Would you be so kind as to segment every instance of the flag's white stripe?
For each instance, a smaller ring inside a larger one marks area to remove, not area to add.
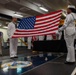
[[[28,32],[40,30],[44,29],[51,28],[51,27],[56,25],[60,23],[58,22],[51,25],[47,26],[46,26],[42,28],[41,26],[41,28],[33,29],[25,29],[27,30],[23,29],[18,29],[16,30],[25,31],[30,31]]]
[[[45,26],[50,24],[50,25],[56,22],[58,23],[59,23],[60,18],[51,22],[45,23],[40,25],[36,25],[33,27],[38,27]],[[57,21],[58,21],[59,22],[57,22]]]
[[[62,15],[57,15],[59,16],[56,16],[53,18],[48,19],[40,21],[36,21],[35,24],[37,24],[47,22],[52,20],[56,20],[55,19],[60,17]]]
[[[35,36],[46,35],[54,33],[57,33],[55,32],[59,30],[53,30],[55,31],[51,31],[44,33],[44,32],[39,34],[35,34],[29,35],[30,34],[24,35],[13,35],[13,37],[21,37],[19,36],[24,37]]]
[[[47,15],[49,16],[45,16],[37,18],[36,17],[36,21],[39,20],[44,19],[55,16],[61,13],[62,12],[58,12],[58,13]]]
[[[16,32],[14,33],[21,34],[34,34],[39,33],[46,32],[50,30],[51,31],[52,29],[52,31],[56,29],[57,28],[59,27],[57,26],[55,26],[55,27],[42,30],[38,31],[28,32],[30,31],[26,32]]]

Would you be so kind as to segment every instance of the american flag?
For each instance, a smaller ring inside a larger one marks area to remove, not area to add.
[[[62,11],[61,10],[57,10],[59,11],[52,12],[48,14],[44,14],[40,16],[36,16],[25,18],[22,19],[19,24],[18,27],[14,33],[12,37],[13,38],[25,37],[34,36],[46,35],[55,34],[58,29],[58,26],[59,24]]]

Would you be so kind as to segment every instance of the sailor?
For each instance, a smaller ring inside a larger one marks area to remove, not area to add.
[[[64,31],[63,31],[61,32],[60,32],[58,37],[56,38],[59,40],[64,40]],[[63,26],[64,25],[60,25],[59,28]]]
[[[15,15],[12,19],[12,20],[8,25],[7,33],[10,41],[10,58],[17,58],[17,51],[18,39],[16,38],[12,38],[12,36],[14,33],[17,27],[17,17]]]
[[[0,32],[0,56],[2,56],[2,40],[3,36],[2,38],[2,32]]]
[[[32,45],[32,37],[28,37],[27,39],[28,49],[31,49]]]
[[[53,39],[52,35],[47,35],[46,40],[53,40]]]
[[[39,37],[39,41],[43,41],[44,40],[44,36],[42,35],[40,36]]]
[[[75,53],[74,46],[75,32],[75,23],[76,15],[76,11],[75,6],[71,5],[68,5],[66,18],[64,24],[60,29],[59,27],[59,32],[63,31],[64,29],[64,38],[66,42],[67,49],[68,51],[66,60],[65,64],[74,64],[75,62]]]

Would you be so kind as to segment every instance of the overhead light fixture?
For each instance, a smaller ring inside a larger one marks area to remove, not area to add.
[[[19,17],[17,18],[23,17],[23,16],[19,14],[18,15],[15,11],[14,16]]]
[[[39,8],[44,11],[47,12],[48,12],[48,9],[45,8],[41,6]]]

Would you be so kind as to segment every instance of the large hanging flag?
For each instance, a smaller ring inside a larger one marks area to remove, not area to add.
[[[18,27],[14,33],[12,37],[13,38],[25,37],[34,36],[46,35],[55,34],[58,29],[59,24],[62,11],[60,9],[59,11],[51,12],[53,13],[45,14],[40,16],[36,16],[25,18],[22,19],[19,24]]]

